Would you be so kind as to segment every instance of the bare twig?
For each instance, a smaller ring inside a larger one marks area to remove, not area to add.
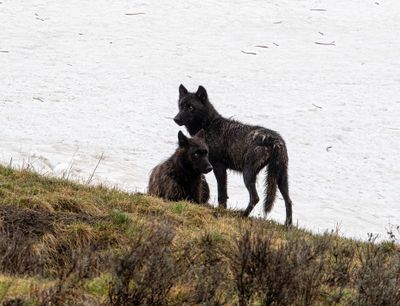
[[[312,105],[320,109],[322,109],[322,107],[317,105],[313,103],[312,104]]]
[[[253,52],[247,52],[242,50],[241,52],[245,54],[254,55],[258,54],[257,53]]]
[[[278,46],[280,45],[274,42],[272,43],[276,46]]]
[[[280,24],[284,22],[282,21],[276,21],[278,22],[273,22],[273,24]]]
[[[270,48],[268,46],[264,45],[257,45],[254,47],[263,48]]]
[[[317,32],[321,35],[324,36],[324,33],[322,32]]]
[[[41,102],[44,102],[43,98],[39,97],[33,97],[34,100],[37,100]]]
[[[7,50],[0,50],[0,53],[9,53],[9,51]]]
[[[90,184],[90,182],[91,182],[96,171],[101,161],[102,161],[104,156],[104,152],[103,152],[100,157],[96,165],[96,166],[93,171],[91,175],[87,181],[87,182],[85,183]]]
[[[38,14],[36,13],[35,12],[36,19],[39,20],[44,21],[44,19],[40,18]]]
[[[317,42],[313,42],[316,44],[321,45],[332,46],[336,46],[335,41],[333,41],[329,43]]]
[[[316,9],[310,9],[310,11],[326,11],[326,9],[318,8],[314,8]]]
[[[129,16],[138,15],[142,15],[146,13],[140,12],[137,13],[126,13],[125,15]]]
[[[328,146],[327,148],[326,146],[326,151],[329,152],[332,147],[333,146]]]
[[[77,153],[79,149],[80,148],[77,148],[74,153],[72,157],[68,166],[68,167],[63,174],[63,178],[68,180],[70,177],[71,172],[72,174],[72,169],[74,162],[74,158]]]

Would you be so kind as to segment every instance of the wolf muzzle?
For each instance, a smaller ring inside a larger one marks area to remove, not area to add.
[[[214,169],[213,168],[211,165],[210,163],[204,171],[205,174],[210,172]]]
[[[184,124],[180,115],[181,114],[178,114],[174,117],[173,121],[174,119],[175,123],[179,125],[180,126],[184,125]]]

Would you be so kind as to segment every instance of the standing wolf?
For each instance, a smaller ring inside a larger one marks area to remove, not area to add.
[[[180,126],[184,125],[191,135],[195,135],[199,130],[204,129],[206,136],[206,141],[209,148],[209,159],[213,167],[218,186],[218,203],[226,208],[227,197],[227,169],[235,170],[243,173],[244,182],[250,197],[249,203],[243,214],[248,216],[259,200],[256,188],[256,177],[260,170],[268,165],[264,205],[264,209],[266,213],[271,211],[276,194],[277,185],[285,201],[286,211],[286,225],[292,225],[292,202],[289,196],[288,183],[288,158],[286,146],[282,137],[276,132],[262,127],[248,125],[222,117],[209,101],[207,93],[204,86],[200,86],[195,94],[190,92],[181,84],[179,90],[179,112],[173,120]]]
[[[205,135],[203,130],[199,130],[194,137],[189,139],[180,130],[178,134],[179,147],[171,157],[153,169],[149,180],[148,193],[152,195],[158,196],[172,201],[187,200],[197,203],[206,203],[209,198],[209,188],[203,173],[207,173],[211,171],[212,167],[208,159],[208,148],[205,142]]]

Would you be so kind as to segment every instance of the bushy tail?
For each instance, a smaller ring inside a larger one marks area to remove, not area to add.
[[[287,168],[288,160],[286,146],[282,138],[275,139],[268,145],[271,149],[271,154],[267,169],[264,204],[264,209],[265,213],[269,213],[272,210],[276,195],[277,185],[278,181],[281,177],[287,173]]]

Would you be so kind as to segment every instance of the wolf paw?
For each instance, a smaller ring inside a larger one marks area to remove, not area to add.
[[[286,219],[285,224],[285,225],[287,228],[291,228],[293,226],[291,217],[290,219]]]
[[[250,212],[247,210],[245,210],[241,212],[241,216],[244,218],[247,218],[249,216]]]

